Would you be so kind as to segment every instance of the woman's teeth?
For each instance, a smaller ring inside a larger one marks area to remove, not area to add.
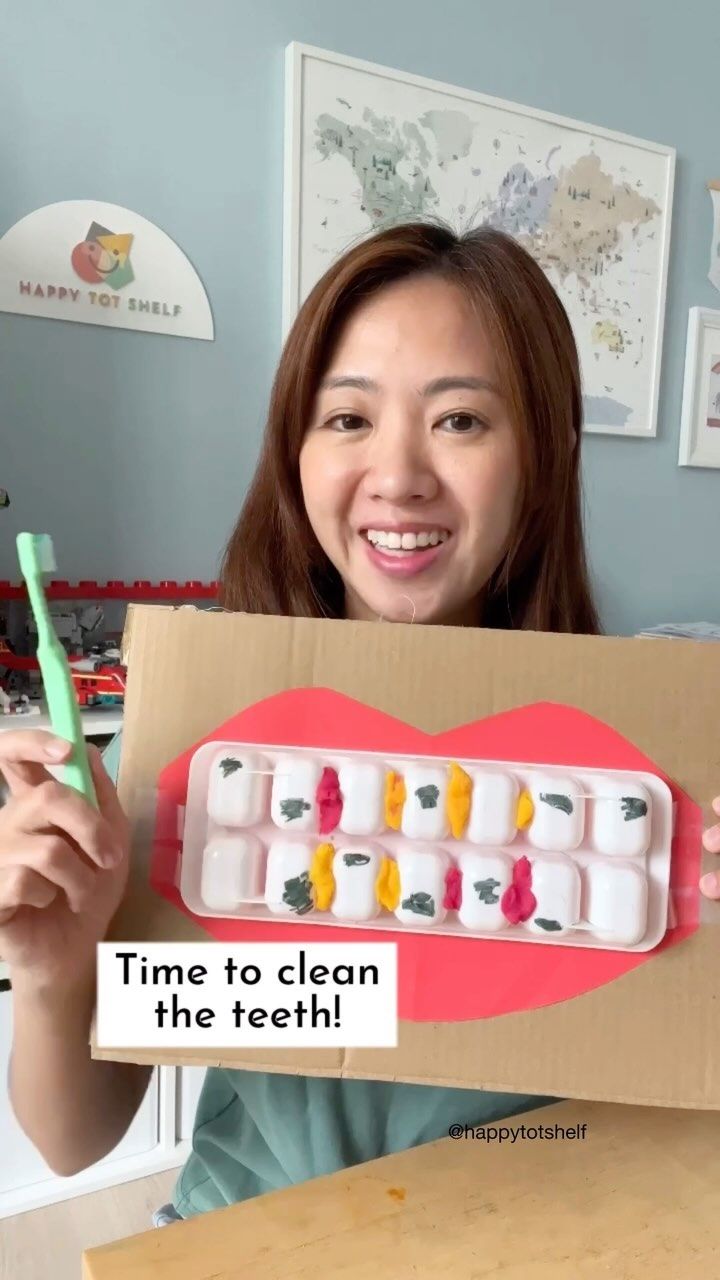
[[[436,546],[446,541],[449,535],[447,531],[441,530],[426,531],[415,533],[408,533],[390,532],[370,529],[366,533],[367,540],[373,545],[385,551],[397,552],[402,551],[414,551]]]

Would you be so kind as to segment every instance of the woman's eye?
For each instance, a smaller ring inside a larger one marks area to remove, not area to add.
[[[445,418],[439,425],[450,432],[456,434],[466,434],[483,428],[484,424],[474,415],[467,413],[456,413]]]
[[[328,425],[341,432],[346,433],[357,431],[366,425],[366,420],[359,415],[349,414],[342,414],[333,418],[329,421]]]

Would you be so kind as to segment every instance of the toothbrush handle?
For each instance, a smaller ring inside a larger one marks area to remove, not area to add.
[[[65,784],[73,788],[83,795],[86,800],[97,809],[97,800],[92,777],[89,766],[87,754],[85,749],[76,745],[73,752],[73,756],[69,762],[63,766],[64,775],[63,780]]]
[[[70,761],[63,766],[65,783],[81,793],[88,802],[97,808],[97,802],[77,700],[66,656],[58,641],[51,641],[50,645],[38,647],[38,656],[43,674],[47,703],[53,732],[69,741],[74,748]]]

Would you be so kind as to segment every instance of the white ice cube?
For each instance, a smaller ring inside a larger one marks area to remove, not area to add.
[[[249,827],[258,824],[267,814],[270,778],[261,771],[268,770],[269,766],[265,758],[258,754],[234,750],[230,745],[218,750],[211,761],[208,788],[208,815],[216,825],[227,827]]]
[[[651,833],[651,799],[647,790],[635,780],[604,776],[594,779],[592,789],[595,797],[590,802],[592,841],[595,851],[601,854],[631,858],[645,855],[650,845]]]
[[[447,770],[441,766],[411,763],[402,771],[406,794],[402,815],[401,831],[408,839],[441,840],[447,837],[449,830],[447,811]]]
[[[576,849],[583,840],[585,817],[585,801],[582,787],[570,776],[533,774],[528,787],[534,807],[534,814],[527,832],[529,841],[532,846],[544,851],[565,852]]]
[[[569,857],[559,856],[531,857],[531,891],[536,900],[536,907],[526,926],[530,932],[550,938],[563,936],[578,923],[580,916],[581,883],[578,868]]]
[[[333,875],[335,883],[335,893],[331,908],[332,913],[338,918],[349,921],[361,921],[373,919],[379,914],[380,909],[375,890],[376,882],[384,852],[371,844],[362,844],[356,842],[352,845],[338,846],[333,861]]]
[[[598,940],[631,947],[641,941],[647,930],[648,892],[647,880],[641,869],[634,863],[610,862],[598,859],[591,864],[587,871],[587,919]]]
[[[378,834],[384,829],[384,772],[380,765],[370,761],[348,761],[339,766],[338,775],[343,804],[339,828],[346,835],[367,837]]]
[[[299,841],[277,839],[272,842],[268,850],[265,900],[268,907],[274,914],[295,915],[305,915],[314,909],[315,902],[313,889],[309,877],[314,850],[310,845]]]
[[[509,922],[501,910],[501,902],[503,895],[512,882],[513,860],[509,855],[501,852],[473,850],[461,852],[459,859],[459,867],[462,874],[461,889],[461,905],[458,912],[458,919],[466,929],[479,932],[497,932],[507,927]]]
[[[467,837],[470,842],[481,845],[506,845],[512,842],[516,834],[516,821],[519,792],[518,782],[513,775],[493,770],[474,769],[470,773],[472,784],[472,795]]]
[[[207,844],[203,853],[201,880],[201,896],[206,906],[213,910],[234,912],[244,903],[260,899],[263,889],[265,855],[260,841],[254,834],[216,834]]]
[[[318,822],[316,795],[322,772],[322,764],[316,759],[288,754],[279,757],[276,763],[273,780],[271,807],[272,820],[277,827],[287,831],[300,832],[317,830]]]
[[[397,918],[403,922],[415,926],[431,926],[444,920],[446,913],[444,905],[446,875],[450,865],[450,858],[443,850],[419,849],[411,846],[402,849],[396,854],[400,883],[400,901],[395,912]]]

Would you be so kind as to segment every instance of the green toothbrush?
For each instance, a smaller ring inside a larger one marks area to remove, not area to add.
[[[38,638],[37,656],[39,663],[53,732],[72,743],[73,751],[70,761],[64,765],[64,781],[79,792],[96,808],[97,803],[77,701],[66,653],[57,636],[49,613],[42,576],[57,569],[52,540],[48,534],[19,533],[16,540],[20,568],[26,584],[37,628]]]

